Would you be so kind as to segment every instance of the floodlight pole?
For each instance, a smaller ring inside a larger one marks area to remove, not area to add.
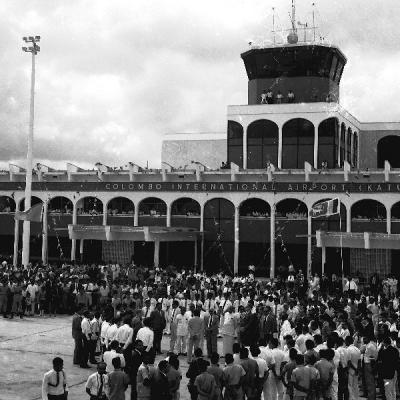
[[[30,114],[29,125],[27,153],[26,175],[25,198],[25,210],[28,210],[31,206],[32,179],[33,157],[34,121],[34,109],[35,75],[35,57],[40,50],[40,48],[37,44],[40,40],[40,36],[29,36],[22,39],[27,43],[32,43],[31,47],[22,47],[23,51],[32,53],[31,81],[30,100]],[[23,226],[22,249],[22,265],[27,266],[30,258],[30,221],[24,221]]]

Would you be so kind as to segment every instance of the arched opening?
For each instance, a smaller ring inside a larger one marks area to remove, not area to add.
[[[352,145],[351,140],[352,142],[352,132],[351,128],[348,128],[347,132],[346,143],[346,159],[351,166],[352,162],[352,156],[351,158]]]
[[[150,197],[142,200],[139,204],[139,220],[138,222],[139,226],[166,226],[167,204],[162,200],[155,197]],[[149,265],[153,265],[154,257],[154,242],[135,242],[134,253],[134,259],[137,264],[149,266]],[[159,255],[160,265],[163,265],[166,259],[166,251],[167,247],[165,242],[161,242]]]
[[[337,214],[329,216],[323,216],[316,218],[312,218],[312,234],[315,235],[317,230],[333,232],[346,232],[346,207],[342,202],[340,205],[340,214]],[[336,274],[337,276],[341,276],[342,266],[342,256],[343,258],[343,268],[345,273],[348,273],[350,264],[350,252],[348,248],[343,248],[341,252],[341,248],[328,247],[326,250],[326,264],[324,268],[325,273],[329,275]],[[316,238],[312,236],[312,272],[315,273],[321,274],[322,270],[322,249],[316,246]],[[314,206],[320,203],[332,199],[322,199],[313,204]]]
[[[232,162],[236,164],[242,168],[243,166],[243,129],[242,125],[237,122],[229,120],[228,123],[228,138],[227,142],[228,148],[227,155],[228,153],[228,166]]]
[[[400,202],[397,202],[392,206],[391,211],[391,233],[396,234],[400,234]],[[391,250],[391,272],[395,274],[398,280],[399,278],[400,280],[400,272],[398,267],[400,264],[400,250]]]
[[[85,216],[95,216],[102,215],[103,213],[103,204],[101,200],[96,197],[84,197],[77,202],[77,215],[80,216],[80,215]]]
[[[336,168],[337,164],[339,148],[338,133],[339,127],[339,123],[337,118],[328,118],[320,123],[318,127],[318,167]]]
[[[377,152],[378,153],[377,160],[377,168],[384,168],[384,164],[385,160],[389,161],[391,167],[396,168],[400,168],[400,158],[398,154],[398,151],[400,147],[400,136],[389,135],[383,138],[378,141]]]
[[[134,226],[134,215],[135,207],[133,201],[125,197],[117,197],[110,200],[107,205],[107,225],[113,225]]]
[[[353,160],[352,164],[354,168],[358,168],[358,135],[355,131],[353,134]]]
[[[275,235],[276,239],[275,244],[275,263],[278,274],[285,274],[289,265],[293,264],[296,269],[302,269],[303,273],[306,273],[307,267],[307,216],[308,210],[305,203],[296,199],[285,199],[276,204],[276,220]]]
[[[385,205],[375,200],[365,199],[352,204],[351,213],[352,220],[351,227],[352,232],[367,232],[386,233],[387,229],[386,219],[387,217]],[[350,249],[351,259],[351,273],[355,274],[365,281],[373,274],[377,272],[382,276],[386,276],[390,272],[391,264],[390,257],[391,251],[387,249],[372,249],[356,248]]]
[[[386,209],[384,205],[378,201],[369,199],[364,199],[366,200],[361,200],[353,204],[351,208],[351,212],[352,224],[351,228],[352,232],[376,232],[385,233],[387,229],[386,224]]]
[[[345,155],[346,139],[346,128],[344,123],[341,124],[340,141],[340,166],[343,167],[345,159]]]
[[[214,272],[221,270],[233,272],[234,238],[234,220],[235,208],[231,201],[221,198],[215,198],[207,202],[204,207],[204,266],[207,271]]]
[[[249,264],[256,266],[256,275],[269,276],[270,262],[270,206],[266,201],[256,198],[252,198],[245,201],[240,205],[239,212],[239,230],[240,234],[239,253],[239,273],[247,273]]]
[[[73,209],[73,204],[71,200],[65,197],[59,196],[60,197],[55,197],[50,199],[48,203],[48,209],[49,215],[72,215]]]
[[[193,199],[185,197],[186,198],[179,198],[172,203],[171,210],[171,227],[187,227],[194,228],[198,230],[200,229],[200,218],[201,208],[199,203]],[[169,263],[178,266],[192,266],[194,263],[194,252],[196,248],[194,242],[188,241],[186,242],[171,242],[167,243],[167,259]],[[197,249],[197,260],[200,260],[200,247],[198,244]]]
[[[247,129],[247,169],[259,169],[266,168],[267,164],[270,163],[277,166],[279,134],[279,129],[275,122],[267,120],[257,120],[250,124]]]
[[[283,156],[282,163],[282,168],[287,169],[304,169],[304,162],[306,161],[313,164],[314,154],[314,126],[310,121],[300,118],[293,119],[285,123],[282,130],[282,152]]]
[[[8,196],[0,196],[0,259],[10,259],[13,254],[14,232],[14,213],[16,208],[16,204],[13,198]]]

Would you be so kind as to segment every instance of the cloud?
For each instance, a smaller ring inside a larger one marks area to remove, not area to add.
[[[37,59],[37,74],[35,124],[35,158],[57,166],[68,161],[90,166],[99,161],[112,165],[123,165],[130,160],[143,165],[148,161],[154,167],[159,166],[162,136],[167,132],[225,131],[226,127],[226,105],[231,104],[245,104],[247,99],[247,79],[240,55],[246,48],[248,40],[267,37],[272,25],[272,7],[276,7],[277,25],[287,27],[290,1],[277,0],[266,3],[260,0],[204,1],[200,3],[180,0],[163,1],[123,0],[111,2],[103,0],[72,0],[65,2],[50,0],[35,0],[28,3],[20,1],[0,3],[0,59],[2,63],[0,78],[0,161],[15,160],[22,163],[26,153],[26,136],[28,125],[30,70],[29,56],[21,51],[21,37],[27,34],[40,34],[42,50]],[[386,0],[383,8],[380,2],[355,0],[351,2],[319,0],[316,20],[320,31],[332,41],[339,44],[349,61],[343,76],[341,93],[343,105],[360,120],[398,120],[397,91],[400,81],[397,71],[400,60],[398,21],[393,16],[399,15],[399,1]],[[311,22],[311,7],[302,1],[298,8],[298,19]]]

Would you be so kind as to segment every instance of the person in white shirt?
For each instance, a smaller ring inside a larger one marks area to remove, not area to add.
[[[36,283],[32,280],[31,283],[28,284],[27,288],[27,292],[31,293],[30,294],[31,302],[31,308],[30,313],[28,309],[28,315],[34,316],[35,314],[36,305],[37,297],[36,299],[39,289]]]
[[[136,340],[141,340],[143,344],[144,348],[147,353],[149,353],[153,347],[154,336],[154,332],[150,329],[151,322],[151,318],[145,318],[143,321],[143,327],[139,329],[137,333]]]
[[[255,345],[250,347],[251,358],[257,362],[259,375],[258,376],[256,381],[258,398],[261,398],[261,394],[263,390],[264,384],[268,375],[268,365],[266,361],[261,357],[260,356],[260,350],[258,346]]]
[[[151,306],[150,299],[146,299],[145,301],[145,305],[142,309],[142,318],[146,318],[150,317],[151,313],[154,309],[155,308]]]
[[[345,338],[345,342],[347,346],[347,351],[349,356],[348,367],[348,382],[349,396],[349,400],[355,400],[359,399],[359,389],[358,380],[359,364],[361,357],[361,353],[359,349],[353,344],[353,339],[350,335]]]
[[[92,333],[92,332],[89,320],[90,315],[89,311],[85,311],[83,314],[84,319],[83,317],[81,324],[82,336],[83,348],[82,355],[83,361],[83,365],[87,365],[88,360],[90,351],[90,344]]]
[[[109,397],[107,397],[109,389],[108,382],[108,376],[106,372],[106,363],[100,362],[97,366],[97,372],[89,376],[87,380],[85,388],[88,395],[99,400],[105,400]]]
[[[42,400],[49,400],[53,399],[55,400],[60,399],[64,399],[68,393],[67,378],[65,373],[63,370],[63,360],[59,357],[53,358],[53,369],[44,374],[42,385]]]
[[[188,333],[188,319],[184,308],[181,308],[180,312],[181,313],[176,316],[177,336],[177,342],[178,354],[182,354],[186,356],[186,340]]]
[[[90,353],[89,351],[90,359],[90,363],[95,364],[97,363],[95,356],[97,345],[99,339],[100,333],[100,321],[99,323],[100,313],[96,311],[93,318],[90,322],[91,331],[90,348]]]
[[[130,325],[130,319],[129,317],[125,317],[125,318],[122,325],[118,328],[116,333],[115,340],[117,340],[122,350],[126,350],[132,343],[133,337],[133,330]]]
[[[108,348],[111,342],[115,339],[118,328],[117,320],[114,317],[111,322],[112,322],[108,328],[106,332],[106,338],[105,342],[106,348]]]
[[[102,349],[103,354],[107,349],[108,345],[107,340],[107,331],[110,326],[110,324],[107,320],[107,317],[103,317],[104,319],[101,325],[100,337]]]
[[[278,398],[279,400],[283,398],[284,391],[284,387],[282,382],[279,377],[280,376],[281,366],[285,359],[285,354],[282,350],[278,348],[279,343],[277,338],[271,338],[270,341],[269,346],[271,349],[271,354],[274,360],[274,367],[273,367],[270,375],[271,379],[269,381],[270,385],[270,397],[267,398],[275,399]]]
[[[125,359],[123,355],[123,354],[118,353],[117,350],[119,347],[119,343],[115,340],[111,342],[110,346],[110,350],[105,352],[103,356],[103,359],[106,364],[106,372],[108,373],[114,371],[114,367],[112,363],[112,361],[115,357],[119,357],[121,360],[121,368],[125,367]]]

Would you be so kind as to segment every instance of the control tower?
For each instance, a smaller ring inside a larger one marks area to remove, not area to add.
[[[286,102],[287,95],[291,90],[295,96],[294,102],[302,103],[321,102],[339,102],[339,89],[342,73],[347,60],[343,53],[335,46],[315,42],[315,29],[313,40],[307,41],[305,28],[304,33],[304,40],[300,42],[297,27],[295,2],[292,0],[291,29],[287,37],[287,43],[280,45],[273,45],[269,47],[250,45],[251,49],[241,54],[246,70],[248,78],[248,105],[261,104],[262,94],[271,90],[273,94],[274,102],[279,91],[283,97],[283,102]]]

